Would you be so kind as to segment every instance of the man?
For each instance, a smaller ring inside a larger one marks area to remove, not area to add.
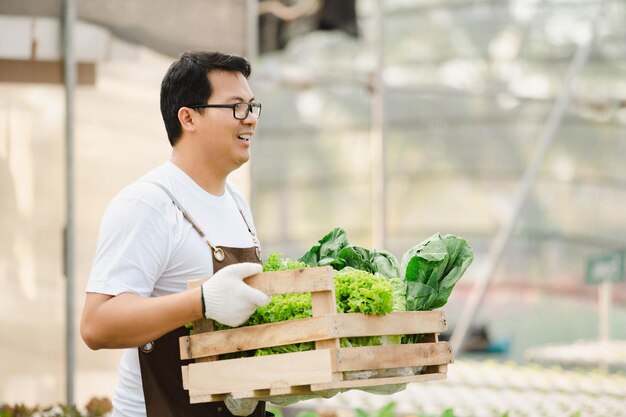
[[[114,416],[143,417],[203,417],[231,415],[223,403],[189,404],[188,393],[182,389],[181,365],[185,363],[179,359],[178,338],[189,333],[184,324],[205,316],[232,327],[240,325],[259,307],[269,302],[268,296],[244,283],[243,279],[261,271],[259,246],[249,208],[240,194],[227,183],[227,175],[248,161],[261,106],[255,99],[247,81],[251,67],[245,58],[217,53],[184,53],[168,70],[161,84],[161,111],[172,148],[171,159],[120,192],[107,207],[102,221],[95,258],[87,287],[87,293],[81,321],[81,336],[91,349],[126,348],[120,363],[118,385],[113,399]],[[201,277],[211,277],[201,288],[186,290],[186,281]],[[264,403],[260,403],[253,412],[255,416],[264,416]]]

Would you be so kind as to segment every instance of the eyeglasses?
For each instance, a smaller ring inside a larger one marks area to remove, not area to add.
[[[193,105],[187,107],[195,109],[204,108],[233,108],[233,117],[238,120],[243,120],[247,118],[250,111],[257,119],[260,115],[262,106],[260,102],[252,102],[248,103],[242,102],[241,103],[229,104],[215,104]]]

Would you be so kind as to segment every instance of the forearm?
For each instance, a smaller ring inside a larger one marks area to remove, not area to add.
[[[93,349],[137,347],[153,340],[187,323],[202,317],[200,287],[179,293],[160,297],[152,297],[148,298],[129,293],[124,293],[114,297],[93,293],[88,293],[81,321],[81,335],[88,346]]]

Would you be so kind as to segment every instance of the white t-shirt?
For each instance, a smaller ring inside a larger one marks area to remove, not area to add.
[[[96,253],[86,291],[111,295],[128,292],[147,297],[154,297],[180,292],[186,289],[186,282],[191,279],[212,276],[213,270],[211,250],[162,189],[149,182],[157,182],[165,186],[192,217],[213,245],[244,248],[255,245],[234,199],[238,201],[250,226],[254,228],[249,207],[241,195],[235,189],[232,194],[227,191],[221,196],[215,196],[202,189],[184,172],[169,161],[164,163],[121,191],[107,206],[101,224]],[[145,417],[146,413],[137,348],[124,350],[119,368],[119,381],[113,398],[114,416]]]

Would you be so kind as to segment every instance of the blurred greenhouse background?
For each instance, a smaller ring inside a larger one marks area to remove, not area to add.
[[[181,1],[136,2],[79,0],[75,55],[85,71],[75,93],[75,313],[73,325],[76,329],[103,208],[118,190],[170,156],[157,99],[161,78],[176,55],[187,49],[223,50],[249,56],[253,61],[252,89],[264,106],[249,167],[233,178],[249,196],[265,255],[275,251],[296,259],[334,227],[344,227],[352,244],[387,249],[397,256],[438,231],[464,237],[475,252],[474,262],[454,291],[445,309],[451,330],[464,318],[472,318],[464,345],[457,350],[446,381],[415,384],[390,398],[350,392],[329,400],[298,403],[296,407],[339,410],[361,407],[376,411],[393,399],[399,414],[439,415],[451,407],[458,416],[538,416],[626,416],[626,285],[623,279],[626,243],[626,0],[262,0],[194,0],[182,10]],[[27,71],[51,74],[46,63],[60,64],[61,0],[48,2],[4,0],[0,4],[0,294],[0,402],[52,404],[64,400],[66,379],[63,231],[66,220],[64,93],[62,80],[40,80]],[[89,351],[78,338],[76,342],[75,402],[82,405],[92,396],[112,396],[119,351]],[[521,211],[516,205],[543,139],[553,140],[540,162]],[[508,227],[514,226],[493,274],[487,273],[494,260],[493,249]],[[472,297],[479,302],[475,314],[467,314]],[[616,283],[590,283],[601,274]],[[557,119],[559,99],[565,98],[562,117]],[[483,298],[477,288],[489,278]]]

